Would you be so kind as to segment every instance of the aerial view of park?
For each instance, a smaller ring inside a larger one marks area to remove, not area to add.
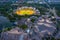
[[[0,0],[0,40],[60,40],[60,0]]]

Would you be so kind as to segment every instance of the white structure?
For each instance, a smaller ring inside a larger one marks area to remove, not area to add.
[[[1,40],[18,40],[22,39],[23,35],[22,37],[22,33],[25,37],[26,34],[22,31],[24,30],[22,30],[17,27],[15,28],[12,29],[12,30],[5,32],[2,33],[1,36],[2,34]]]
[[[37,25],[36,25],[39,30],[40,34],[40,36],[44,37],[48,35],[53,35],[53,34],[56,29],[56,27],[54,23],[48,19],[44,19],[40,17],[39,16],[37,23]]]

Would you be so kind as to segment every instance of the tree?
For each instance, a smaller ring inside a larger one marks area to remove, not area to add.
[[[20,26],[20,24],[18,27],[23,29],[24,31],[27,27],[28,29],[28,26],[24,24]]]

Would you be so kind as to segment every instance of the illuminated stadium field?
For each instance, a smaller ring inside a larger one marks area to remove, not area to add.
[[[40,11],[37,9],[33,7],[19,7],[21,8],[17,8],[15,11],[15,14],[20,15],[40,15]]]
[[[14,12],[18,15],[32,15],[36,13],[36,10],[34,8],[30,7],[22,7],[20,8],[19,8]]]

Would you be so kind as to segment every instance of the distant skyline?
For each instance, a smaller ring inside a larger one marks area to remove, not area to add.
[[[60,3],[60,0],[0,0],[0,2],[10,2],[14,1],[23,2],[31,1],[36,2],[40,1],[43,2],[45,1],[54,3],[57,2],[55,3]]]
[[[35,0],[0,0],[1,1],[37,1]],[[60,0],[47,0],[45,1],[56,2],[60,2]],[[39,1],[41,0],[36,0]],[[42,1],[43,1],[44,0],[42,0]]]

